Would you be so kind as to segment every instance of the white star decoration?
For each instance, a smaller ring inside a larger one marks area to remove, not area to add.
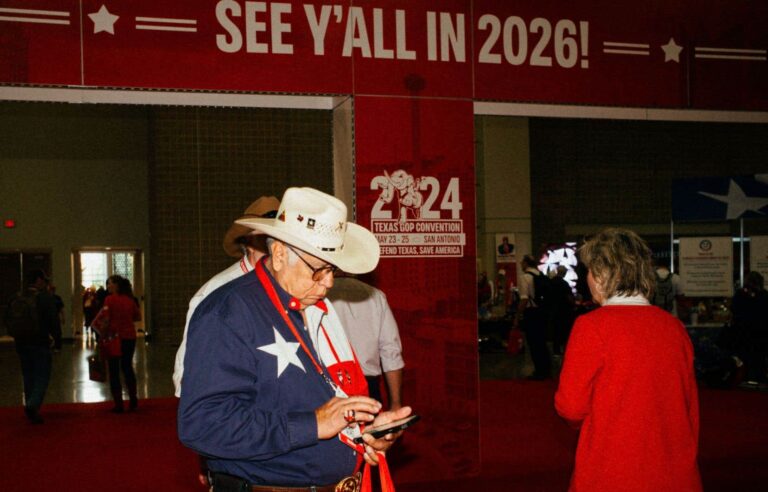
[[[727,210],[726,219],[733,219],[739,218],[742,214],[748,211],[753,211],[762,214],[761,209],[768,205],[768,198],[762,197],[747,197],[744,192],[734,180],[730,180],[728,195],[717,195],[710,193],[699,191],[698,193],[707,197],[727,204]]]
[[[674,61],[678,63],[680,62],[679,56],[681,51],[683,50],[683,47],[675,43],[674,38],[670,38],[670,39],[666,45],[662,45],[661,48],[664,52],[665,56],[665,63],[669,61]]]
[[[107,10],[106,6],[102,4],[101,8],[95,13],[88,14],[89,18],[94,22],[94,34],[101,32],[107,32],[114,35],[114,25],[119,18],[119,16],[112,14]]]
[[[287,367],[292,364],[298,367],[303,371],[306,372],[296,352],[300,344],[296,342],[287,342],[280,334],[277,329],[273,327],[275,338],[275,343],[259,347],[258,350],[264,351],[277,357],[277,376],[278,378]]]

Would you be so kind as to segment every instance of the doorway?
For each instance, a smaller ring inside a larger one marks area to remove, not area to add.
[[[89,299],[101,289],[106,290],[106,280],[113,275],[121,275],[130,281],[133,288],[133,292],[139,303],[141,314],[141,320],[135,324],[139,336],[146,335],[144,286],[143,261],[143,255],[141,249],[127,248],[86,248],[74,250],[72,255],[73,267],[73,283],[76,293],[72,308],[72,318],[74,322],[74,335],[78,336],[84,333],[84,300]]]

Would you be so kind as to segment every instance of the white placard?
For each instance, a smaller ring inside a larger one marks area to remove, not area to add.
[[[680,273],[685,295],[691,297],[728,297],[733,296],[733,245],[730,237],[696,237],[694,238],[681,238],[679,251],[680,259]]]
[[[380,257],[463,257],[466,244],[466,234],[463,228],[464,223],[461,213],[463,205],[460,199],[460,181],[458,177],[453,177],[439,181],[437,177],[412,175],[401,168],[391,172],[382,169],[382,174],[374,177],[370,183],[370,192],[378,194],[371,211],[371,220],[370,229],[375,235],[380,245]]]
[[[750,238],[750,271],[758,271],[764,278],[768,278],[768,236],[754,236]]]

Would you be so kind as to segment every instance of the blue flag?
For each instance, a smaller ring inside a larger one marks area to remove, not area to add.
[[[672,215],[674,221],[719,220],[727,220],[752,217],[768,217],[768,174],[759,174],[752,176],[702,178],[674,180],[672,190]]]

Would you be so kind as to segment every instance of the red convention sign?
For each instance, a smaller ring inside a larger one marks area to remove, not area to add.
[[[385,0],[341,3],[326,0],[280,1],[222,0],[214,1],[0,0],[0,83],[70,86],[334,94],[429,96],[504,101],[711,109],[768,110],[768,2],[684,2],[680,0],[650,0],[638,4],[543,0],[506,1],[500,0]]]

